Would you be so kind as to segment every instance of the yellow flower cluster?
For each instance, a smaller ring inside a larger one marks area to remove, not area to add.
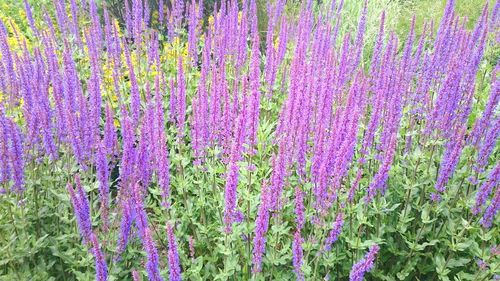
[[[27,39],[26,38],[22,33],[22,31],[16,23],[15,20],[10,17],[4,15],[4,14],[0,13],[0,20],[4,23],[8,33],[8,44],[13,52],[17,52],[21,51],[22,47],[22,42],[26,41],[26,42],[30,48],[29,44],[29,40],[25,40]],[[15,36],[16,33],[18,37]],[[1,55],[0,53],[0,57],[1,59]]]
[[[174,62],[174,66],[175,65],[180,56],[181,57],[182,57],[184,62],[187,59],[185,59],[188,55],[188,46],[177,37],[170,43],[165,43],[164,48],[164,53],[161,57],[160,60],[163,64],[164,63]]]

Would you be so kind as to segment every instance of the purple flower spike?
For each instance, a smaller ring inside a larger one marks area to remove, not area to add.
[[[325,242],[325,251],[329,251],[334,243],[337,241],[342,231],[343,226],[344,222],[344,215],[341,211],[337,216],[337,217],[329,234]]]
[[[75,191],[70,183],[67,184],[67,188],[69,192],[71,201],[82,239],[85,244],[91,241],[92,230],[92,226],[90,214],[89,202],[85,191],[82,186],[78,174],[75,178],[76,185],[76,189]]]
[[[349,278],[350,281],[362,281],[364,278],[365,273],[369,272],[373,269],[376,256],[379,250],[380,249],[378,245],[373,245],[363,259],[361,259],[358,263],[354,264],[351,270]]]
[[[172,226],[169,224],[167,224],[168,251],[169,274],[169,280],[172,281],[181,281],[182,279],[181,273],[181,269],[176,239]]]
[[[92,252],[95,258],[96,277],[96,281],[106,281],[107,279],[107,273],[108,271],[107,266],[103,252],[101,250],[97,237],[93,232],[91,235],[92,248]]]
[[[265,252],[266,238],[265,236],[267,232],[269,224],[269,219],[270,197],[271,196],[269,188],[265,182],[262,185],[260,204],[255,222],[255,231],[253,243],[253,259],[252,257],[253,268],[252,270],[254,274],[260,272],[262,269],[262,258]]]
[[[490,194],[495,186],[497,186],[497,188],[500,181],[500,162],[498,162],[494,168],[491,171],[486,181],[482,184],[477,193],[476,198],[475,204],[472,210],[473,214],[476,215],[480,213],[482,208],[486,202]]]
[[[292,244],[293,259],[294,273],[295,271],[297,281],[301,281],[305,280],[304,275],[301,268],[303,263],[303,253],[302,244],[303,240],[302,238],[299,230],[297,230],[294,235],[293,246]]]

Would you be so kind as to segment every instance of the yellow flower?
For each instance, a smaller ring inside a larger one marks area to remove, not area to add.
[[[21,31],[22,31],[16,23],[14,19],[5,15],[0,13],[0,18],[4,23],[7,30],[8,38],[7,37],[8,44],[12,52],[19,52],[22,50],[22,46],[20,46],[20,42],[26,41],[29,49],[30,46],[29,41],[23,35]],[[16,34],[20,37],[16,38],[15,34]]]
[[[152,19],[155,21],[158,20],[159,16],[159,14],[157,10],[155,10],[152,15]]]
[[[118,34],[121,35],[122,35],[119,23],[117,19],[114,19],[114,24]]]

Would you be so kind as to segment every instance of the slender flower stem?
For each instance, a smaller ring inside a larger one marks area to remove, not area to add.
[[[250,211],[251,213],[250,206],[250,201],[251,200],[247,199],[246,217],[248,236],[246,237],[247,241],[246,242],[247,248],[248,260],[245,266],[247,273],[247,277],[250,281],[251,275],[252,253],[251,245],[250,218]],[[252,158],[248,157],[247,165],[248,179],[248,190],[249,194],[251,194],[252,188],[252,173],[249,167],[250,167],[251,163],[251,159]]]

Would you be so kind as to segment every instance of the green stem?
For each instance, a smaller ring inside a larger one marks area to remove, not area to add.
[[[424,227],[422,227],[424,226],[420,227],[416,237],[415,242],[417,244],[420,238],[420,236]],[[414,251],[415,247],[412,247],[410,250],[410,252],[408,260],[411,261],[411,259],[413,256]]]
[[[246,217],[247,221],[247,230],[248,234],[247,239],[247,243],[248,261],[245,266],[247,272],[247,276],[249,280],[251,277],[251,268],[250,270],[252,256],[251,252],[250,237],[250,199],[247,199]],[[248,190],[249,194],[251,194],[252,186],[252,174],[249,168],[247,168],[248,170]],[[248,158],[248,166],[250,166],[251,162],[250,163],[250,158]]]
[[[410,210],[411,208],[410,198],[411,194],[411,188],[409,188],[407,194],[405,202],[405,206],[403,214],[403,218],[407,217],[406,216],[408,207],[410,206]],[[417,162],[415,168],[413,172],[413,182],[417,181],[416,180],[416,174],[421,161],[421,157],[420,156],[417,160]]]
[[[179,161],[178,166],[181,178],[182,186],[181,186],[183,202],[187,212],[189,214],[193,213],[191,211],[190,205],[188,203],[188,198],[187,189],[185,185],[185,173],[184,168],[182,162],[182,157]],[[189,227],[191,230],[195,239],[197,239],[197,235],[195,229],[195,227],[190,218],[189,220]],[[179,144],[179,155],[183,155],[183,144],[181,141]]]

